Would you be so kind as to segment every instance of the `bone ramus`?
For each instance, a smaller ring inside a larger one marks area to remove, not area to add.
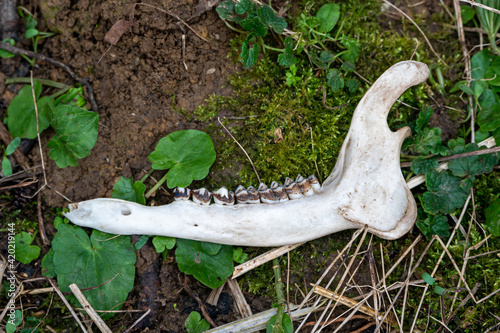
[[[294,192],[295,200],[287,190],[289,200],[282,196],[280,202],[266,203],[265,198],[275,198],[262,183],[258,188],[262,191],[260,204],[223,204],[198,204],[190,200],[179,200],[165,206],[151,207],[116,199],[101,198],[72,204],[66,217],[76,225],[93,228],[113,234],[133,234],[160,235],[232,245],[253,246],[278,246],[311,240],[342,230],[367,227],[369,232],[386,239],[396,239],[405,234],[414,224],[417,213],[415,201],[401,173],[399,161],[402,141],[411,134],[408,126],[392,133],[387,124],[387,115],[392,105],[406,89],[427,80],[429,70],[425,64],[413,61],[403,61],[389,68],[372,86],[359,103],[353,115],[351,126],[343,144],[333,171],[323,184],[308,192],[307,196],[296,192],[303,191],[305,187],[295,186],[302,182],[302,177],[295,182],[287,181],[286,189]],[[284,195],[282,186],[274,182],[271,188],[279,195]],[[195,194],[202,199],[213,196],[206,189]],[[229,198],[231,194],[224,189],[216,193]],[[254,187],[245,193],[260,193]],[[240,188],[237,192],[237,196],[245,190]]]

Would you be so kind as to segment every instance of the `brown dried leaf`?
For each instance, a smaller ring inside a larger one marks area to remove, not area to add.
[[[132,25],[132,22],[128,21],[124,19],[121,19],[116,22],[106,34],[103,40],[115,46],[124,33],[128,31]]]
[[[279,127],[275,129],[274,133],[275,139],[274,137],[274,142],[277,143],[281,142],[283,139],[282,131]]]

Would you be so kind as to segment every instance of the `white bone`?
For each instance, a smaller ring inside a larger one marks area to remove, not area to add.
[[[70,212],[65,214],[68,219],[78,225],[116,234],[133,234],[162,235],[225,244],[255,246],[277,246],[307,241],[346,229],[360,228],[366,225],[369,231],[383,238],[392,239],[401,237],[413,226],[417,212],[415,201],[401,173],[399,161],[402,141],[411,134],[408,126],[395,132],[390,131],[386,121],[390,107],[407,88],[422,82],[428,77],[429,71],[425,64],[413,61],[403,61],[389,68],[372,86],[359,103],[354,113],[351,125],[341,149],[334,169],[316,194],[310,197],[288,201],[278,204],[268,204],[223,206],[217,205],[201,206],[189,201],[177,201],[164,206],[150,207],[116,199],[96,199],[69,205]]]

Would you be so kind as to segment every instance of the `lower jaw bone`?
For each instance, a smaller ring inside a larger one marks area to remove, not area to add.
[[[410,128],[404,127],[395,132],[390,131],[386,121],[390,107],[405,90],[426,80],[430,71],[425,64],[413,61],[403,61],[389,68],[372,86],[359,103],[353,115],[352,123],[342,147],[334,169],[320,188],[316,183],[313,195],[285,201],[279,203],[241,204],[226,206],[216,204],[200,205],[188,200],[176,201],[165,206],[149,207],[122,200],[101,198],[69,205],[70,212],[65,214],[68,219],[77,225],[115,234],[134,234],[159,235],[233,245],[250,246],[278,246],[308,241],[342,230],[366,227],[372,233],[386,239],[396,239],[405,234],[414,224],[417,213],[415,201],[401,173],[399,162],[402,141],[410,134]]]

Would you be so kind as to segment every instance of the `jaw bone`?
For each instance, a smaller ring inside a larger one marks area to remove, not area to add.
[[[179,200],[165,206],[149,207],[122,200],[101,198],[69,205],[70,212],[65,215],[69,220],[78,225],[116,234],[132,234],[161,235],[223,244],[247,246],[278,246],[311,240],[336,232],[348,229],[367,227],[369,232],[386,239],[395,239],[401,237],[413,226],[417,213],[415,201],[401,173],[399,161],[402,141],[411,134],[408,126],[395,132],[390,131],[386,121],[388,112],[393,104],[406,89],[427,80],[429,70],[425,64],[413,61],[403,61],[389,68],[372,86],[359,103],[354,113],[351,125],[342,147],[334,169],[320,188],[314,175],[308,178],[309,187],[302,185],[305,179],[299,176],[295,182],[288,179],[283,186],[273,182],[270,191],[264,183],[258,188],[237,188],[236,195],[224,188],[215,192],[216,204],[209,204],[212,194],[205,189],[191,191],[195,202],[188,200],[191,192],[187,189],[178,189]],[[255,204],[254,195],[261,195],[261,203]],[[233,205],[235,196],[243,199]],[[290,200],[282,196],[287,193]]]

